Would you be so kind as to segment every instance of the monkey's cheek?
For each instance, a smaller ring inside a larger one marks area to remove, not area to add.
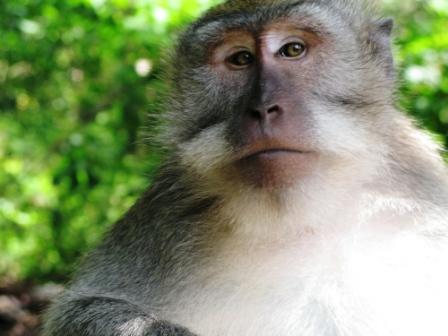
[[[277,151],[273,152],[262,153],[240,160],[237,164],[242,177],[243,181],[259,188],[276,189],[294,186],[303,179],[309,176],[316,164],[317,158],[316,154],[312,153],[306,153],[282,151]]]

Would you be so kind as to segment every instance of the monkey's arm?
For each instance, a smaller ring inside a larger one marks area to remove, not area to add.
[[[150,314],[146,313],[136,305],[121,299],[98,296],[79,296],[75,297],[65,298],[53,307],[49,315],[50,317],[46,322],[44,336],[194,336],[194,334],[182,327],[157,318]]]
[[[172,201],[175,196],[185,199],[183,190],[156,181],[152,187],[107,234],[102,244],[87,257],[72,284],[46,315],[46,321],[43,336],[194,336],[185,328],[166,321],[152,309],[153,301],[163,300],[160,288],[165,286],[169,288],[179,280],[174,271],[185,269],[185,260],[189,260],[195,246],[187,243],[189,235],[185,234],[189,221],[185,220],[181,226],[176,211],[166,210],[166,203],[179,205],[179,201]],[[180,244],[184,249],[184,258],[173,258],[174,252]],[[188,245],[192,251],[186,251]],[[169,189],[172,194],[164,192]]]

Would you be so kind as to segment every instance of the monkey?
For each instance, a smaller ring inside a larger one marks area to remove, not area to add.
[[[448,335],[446,316],[448,297],[448,176],[439,145],[397,106],[395,63],[392,50],[393,20],[382,17],[370,2],[349,0],[229,0],[210,9],[182,33],[176,47],[168,46],[172,67],[168,75],[170,90],[158,140],[167,154],[151,187],[144,193],[132,208],[111,228],[100,245],[89,254],[69,287],[47,312],[42,334],[46,336],[256,336],[359,336]]]

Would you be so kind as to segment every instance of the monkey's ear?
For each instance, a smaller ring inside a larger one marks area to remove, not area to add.
[[[369,36],[369,42],[373,54],[381,59],[384,63],[386,72],[389,77],[394,77],[394,64],[392,50],[392,38],[391,38],[394,25],[393,19],[389,18],[384,18],[386,19],[381,19],[374,22],[373,23],[370,29]]]
[[[390,17],[385,19],[381,19],[373,22],[370,29],[369,36],[369,42],[373,44],[373,46],[378,48],[377,52],[390,49],[391,45],[391,37],[394,25],[394,21]]]
[[[392,33],[394,25],[394,20],[391,18],[384,18],[386,19],[381,19],[377,22],[377,26],[379,31],[380,32],[386,36],[390,37]]]

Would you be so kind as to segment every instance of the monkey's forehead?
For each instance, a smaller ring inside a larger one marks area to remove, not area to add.
[[[212,11],[231,11],[246,10],[253,9],[257,7],[265,7],[263,6],[272,7],[286,5],[314,4],[321,5],[325,4],[329,6],[332,5],[332,6],[345,7],[353,9],[361,8],[370,7],[369,5],[376,5],[378,1],[376,0],[308,0],[228,0],[212,8]]]
[[[216,7],[216,8],[221,10],[226,9],[240,10],[243,9],[251,9],[255,7],[264,6],[274,6],[284,4],[302,3],[307,0],[250,0],[229,0]]]
[[[311,0],[229,0],[212,8],[206,13],[206,17],[231,12],[235,12],[252,11],[255,9],[262,7],[270,7],[291,6],[303,4]]]
[[[376,11],[376,0],[287,0],[228,0],[210,9],[197,23],[199,25],[216,20],[220,20],[232,14],[244,13],[251,14],[265,14],[270,18],[286,13],[293,9],[298,8],[312,7],[317,8],[326,8],[344,17],[355,21],[354,23],[365,21],[366,16],[371,17]]]

